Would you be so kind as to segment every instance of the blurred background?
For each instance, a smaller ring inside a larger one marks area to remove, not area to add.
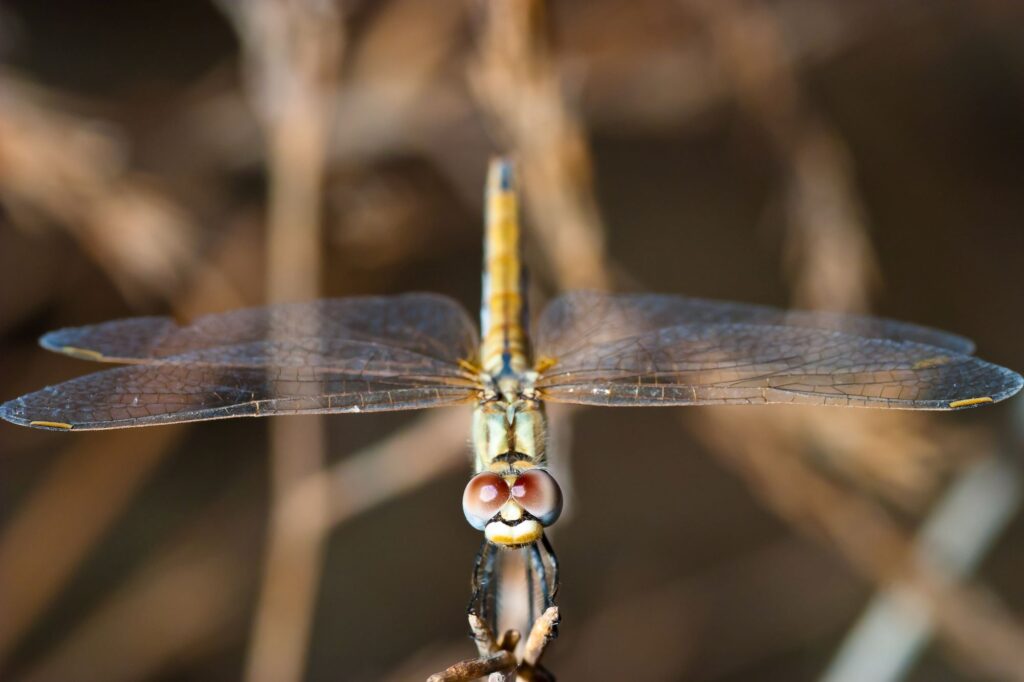
[[[1024,5],[1002,1],[642,0],[485,1],[179,0],[175,2],[7,0],[0,13],[0,400],[97,369],[38,349],[34,339],[51,329],[133,315],[166,314],[181,318],[269,301],[424,290],[444,293],[477,310],[480,280],[482,187],[489,154],[512,150],[523,171],[534,310],[558,291],[582,287],[672,292],[787,306],[870,312],[955,331],[976,340],[983,358],[1024,369],[1024,191]],[[557,411],[553,414],[556,465],[571,501],[553,536],[563,570],[561,632],[544,661],[563,680],[828,681],[1024,679],[1024,522],[1019,505],[1024,399],[988,409],[931,415],[778,407]],[[478,535],[463,520],[458,501],[468,473],[468,410],[225,422],[73,435],[0,427],[0,678],[32,681],[418,680],[474,653],[463,614]]]

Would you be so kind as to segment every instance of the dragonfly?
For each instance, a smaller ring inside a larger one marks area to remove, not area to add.
[[[320,300],[243,309],[204,316],[183,327],[168,317],[140,317],[54,331],[40,338],[44,349],[87,360],[121,365],[42,389],[0,405],[0,417],[17,425],[60,431],[88,431],[242,417],[323,413],[356,413],[472,405],[472,473],[461,502],[467,522],[485,535],[473,569],[470,611],[496,623],[499,552],[509,549],[525,549],[531,608],[553,606],[558,589],[558,561],[545,532],[560,516],[563,495],[548,466],[546,403],[610,406],[664,406],[778,403],[921,410],[963,410],[999,402],[1019,392],[1023,380],[1019,374],[973,356],[974,344],[962,336],[894,320],[645,293],[569,292],[551,301],[529,329],[521,241],[519,197],[513,161],[498,157],[490,162],[485,193],[485,246],[479,334],[467,311],[451,298],[429,293]]]

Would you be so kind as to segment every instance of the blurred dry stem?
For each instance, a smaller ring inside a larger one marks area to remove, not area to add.
[[[19,586],[4,591],[3,616],[0,620],[0,661],[51,602],[87,554],[117,517],[140,485],[184,432],[182,428],[169,427],[148,433],[136,429],[120,433],[104,433],[76,441],[64,451],[0,535],[0,574],[6,584]]]
[[[30,86],[8,72],[0,75],[0,197],[16,225],[27,228],[51,223],[70,232],[130,301],[173,295],[172,308],[180,315],[240,305],[243,301],[224,278],[217,262],[205,263],[199,255],[196,231],[179,207],[126,165],[128,150],[112,124],[65,112],[72,101]],[[96,434],[69,443],[0,536],[0,576],[20,589],[5,593],[4,618],[0,620],[0,657],[1,661],[48,607],[156,467],[180,440],[185,428],[167,428]],[[194,280],[186,293],[186,276]]]
[[[524,184],[524,197],[538,243],[552,269],[554,278],[562,289],[606,289],[610,285],[605,266],[604,233],[593,192],[591,156],[582,126],[566,103],[556,65],[548,42],[546,8],[543,0],[491,0],[483,4],[477,62],[471,65],[470,78],[474,93],[505,146],[516,155]]]
[[[194,521],[124,581],[58,645],[19,679],[29,682],[72,680],[79,682],[133,682],[163,676],[187,659],[203,656],[225,645],[225,639],[244,616],[246,595],[254,578],[252,562],[247,558],[255,552],[259,519],[235,488],[199,513]]]
[[[947,427],[942,432],[953,435],[942,446],[931,420],[917,416],[796,410],[780,414],[757,414],[724,410],[709,411],[697,431],[781,514],[793,524],[833,543],[853,566],[882,586],[898,583],[917,598],[935,620],[940,636],[966,656],[971,669],[997,679],[1018,679],[1024,667],[1024,629],[999,603],[986,598],[971,583],[960,583],[941,566],[917,562],[910,539],[878,504],[836,484],[809,465],[809,453],[819,446],[854,486],[876,483],[896,501],[908,493],[919,500],[926,499],[938,480],[940,452],[955,442],[965,450],[977,450],[978,442]],[[764,129],[786,171],[787,222],[786,261],[798,305],[858,312],[868,307],[870,285],[876,280],[877,270],[842,140],[806,103],[773,12],[765,5],[737,0],[690,0],[685,4],[703,19],[713,50],[731,84],[736,99]]]
[[[328,521],[331,526],[339,524],[370,508],[442,476],[454,468],[465,466],[467,459],[466,432],[469,416],[465,410],[458,408],[446,408],[426,413],[394,434],[339,462],[326,472],[329,502]],[[306,479],[309,484],[320,485],[313,479]]]
[[[376,506],[429,482],[466,463],[466,426],[469,417],[463,409],[447,408],[428,412],[394,434],[350,455],[332,466],[308,475],[296,482],[278,502],[282,524],[301,536],[312,537],[325,534],[335,527]],[[326,510],[317,510],[320,504],[326,505]]]
[[[267,242],[267,299],[271,302],[316,298],[320,288],[323,192],[331,117],[343,38],[343,21],[334,0],[226,0],[221,3],[234,24],[242,44],[250,99],[265,128],[269,182]],[[328,502],[323,487],[304,487],[302,505],[284,504],[307,477],[316,475],[323,467],[326,451],[326,437],[322,417],[276,420],[270,426],[273,501],[264,577],[258,602],[246,674],[249,681],[285,682],[302,679],[320,574]]]
[[[924,564],[917,560],[910,538],[900,530],[878,505],[829,481],[808,467],[796,453],[800,452],[786,436],[762,430],[756,438],[735,429],[712,428],[699,431],[712,446],[744,476],[773,509],[799,529],[834,545],[852,566],[881,586],[899,585],[920,600],[936,623],[939,636],[961,653],[971,670],[995,679],[1019,679],[1024,667],[1024,631],[1010,613],[987,592],[967,581],[959,582],[941,566]]]
[[[869,306],[871,284],[877,281],[877,266],[865,228],[849,162],[840,137],[813,109],[804,97],[791,56],[786,47],[776,13],[762,4],[732,0],[687,0],[684,5],[702,19],[713,52],[739,104],[763,128],[785,171],[783,192],[787,207],[786,266],[797,306],[863,313]],[[898,504],[927,499],[943,472],[941,452],[932,421],[915,415],[851,413],[823,416],[805,411],[785,415],[780,420],[755,414],[738,419],[721,412],[713,413],[713,428],[735,429],[753,434],[767,428],[792,432],[791,452],[810,439],[827,452],[842,448],[841,456],[830,456],[830,463],[857,481],[873,485]]]
[[[127,153],[112,127],[60,111],[55,97],[23,82],[9,72],[1,72],[0,83],[0,199],[14,223],[25,228],[53,224],[65,230],[102,266],[127,300],[137,303],[149,296],[166,297],[176,292],[191,270],[199,235],[183,210],[160,193],[151,181],[126,168]]]
[[[944,494],[919,532],[915,544],[917,562],[960,579],[971,574],[992,544],[1020,509],[1021,489],[1018,473],[1008,458],[991,457],[974,462]],[[914,593],[897,585],[879,592],[851,630],[821,682],[859,682],[862,678],[880,682],[895,682],[906,674],[929,639],[933,629],[928,607]]]
[[[740,0],[685,0],[685,5],[702,19],[712,50],[737,101],[764,130],[785,170],[787,223],[786,268],[793,285],[794,303],[799,307],[836,309],[858,313],[869,309],[869,294],[880,273],[866,232],[845,146],[841,138],[805,100],[775,12],[768,5]]]
[[[759,670],[759,665],[810,647],[821,631],[839,632],[863,602],[863,592],[838,565],[840,559],[801,539],[791,536],[728,559],[709,564],[696,573],[684,574],[666,583],[633,590],[617,590],[615,598],[571,631],[572,645],[563,650],[562,667],[572,670],[600,671],[600,679],[684,680],[692,682],[745,678],[744,671]],[[623,648],[629,624],[641,624],[639,635]]]

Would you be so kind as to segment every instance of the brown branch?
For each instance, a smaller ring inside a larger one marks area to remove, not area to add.
[[[515,656],[509,651],[502,650],[495,653],[473,659],[469,659],[455,664],[443,671],[430,676],[427,682],[466,682],[496,673],[501,675],[501,680],[514,680],[517,662]]]
[[[542,682],[554,678],[538,664],[549,642],[557,636],[557,626],[560,620],[558,607],[550,607],[533,623],[521,657],[517,658],[513,652],[519,644],[521,636],[517,630],[507,630],[497,639],[484,621],[474,614],[468,614],[468,620],[479,655],[477,658],[464,660],[428,678],[428,682],[468,682],[487,675],[500,675],[500,682],[519,680],[523,682]]]

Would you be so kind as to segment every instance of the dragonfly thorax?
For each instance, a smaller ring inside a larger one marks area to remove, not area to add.
[[[543,405],[540,401],[517,392],[512,400],[506,400],[503,392],[480,402],[474,411],[472,435],[476,472],[506,470],[512,468],[530,468],[544,465],[546,461],[546,420]]]
[[[526,545],[536,541],[542,533],[543,527],[554,522],[561,507],[561,495],[555,482],[543,469],[546,462],[546,421],[543,404],[529,393],[524,393],[522,382],[516,379],[517,384],[503,386],[479,403],[474,412],[472,433],[476,474],[467,487],[464,499],[464,510],[474,527],[485,531],[488,540],[497,545],[511,547]],[[527,496],[513,494],[517,487],[536,492],[532,496],[544,499],[532,509]]]

